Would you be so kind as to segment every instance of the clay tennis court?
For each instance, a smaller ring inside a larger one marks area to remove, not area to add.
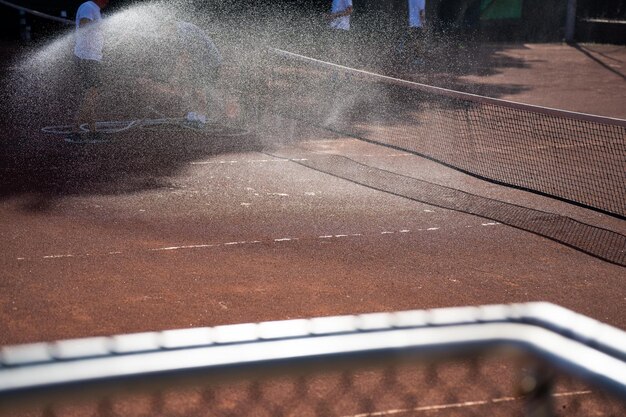
[[[547,300],[624,329],[622,306],[625,299],[624,268],[529,232],[476,216],[433,206],[363,186],[297,163],[333,156],[490,199],[567,216],[584,223],[624,235],[626,226],[622,220],[543,197],[482,181],[414,155],[313,128],[296,128],[283,121],[261,137],[239,138],[233,142],[191,134],[172,141],[165,135],[127,134],[120,141],[79,149],[43,136],[35,145],[43,148],[24,164],[8,164],[3,169],[2,235],[6,241],[2,255],[2,345],[78,337],[304,317],[495,303]],[[586,48],[593,58],[568,45],[502,45],[492,56],[496,63],[488,75],[465,75],[460,79],[493,90],[515,84],[524,92],[499,95],[506,99],[624,118],[623,69],[626,51],[623,47],[593,45]],[[577,66],[576,78],[563,78],[573,64]],[[501,66],[503,56],[521,65]]]
[[[567,203],[480,180],[422,157],[268,114],[262,131],[236,137],[220,137],[197,133],[129,131],[106,143],[77,146],[47,135],[38,135],[30,143],[17,143],[5,135],[0,231],[5,241],[0,263],[1,345],[263,321],[456,306],[548,301],[624,329],[626,324],[622,309],[626,295],[623,266],[593,255],[595,242],[586,242],[583,235],[565,245],[540,232],[541,215],[516,227],[485,217],[400,195],[390,188],[368,186],[340,172],[363,168],[380,180],[390,173],[404,178],[421,190],[469,196],[513,212],[520,207],[532,213],[551,213],[571,220],[564,233],[574,234],[591,229],[626,236],[626,223],[621,219]],[[473,67],[462,73],[425,72],[405,74],[416,81],[443,79],[448,84],[514,101],[624,118],[626,48],[596,45],[576,47],[544,43],[539,45],[484,45],[482,68]],[[469,391],[461,412],[476,409],[472,401],[485,395]],[[576,386],[563,391],[563,395],[585,396]],[[428,404],[447,404],[435,395]],[[567,77],[573,64],[578,68],[573,78]],[[500,377],[488,374],[495,385]],[[497,412],[512,410],[503,405]]]

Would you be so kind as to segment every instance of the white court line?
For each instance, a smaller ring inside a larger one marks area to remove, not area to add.
[[[230,160],[208,161],[204,161],[190,162],[190,165],[230,165],[244,163],[285,163],[295,161],[300,162],[309,160],[305,158],[295,158],[293,159],[269,159],[247,160]]]
[[[400,229],[396,231],[384,231],[376,233],[365,234],[361,233],[320,235],[316,237],[285,237],[269,239],[264,242],[268,243],[290,242],[309,239],[325,240],[336,239],[356,238],[368,236],[383,235],[408,234],[418,232],[429,232],[441,230],[441,227],[430,227],[430,228],[410,230],[412,229]],[[217,243],[211,243],[186,245],[168,246],[153,248],[140,249],[141,252],[165,252],[185,250],[191,250],[238,246],[247,245],[260,244],[265,241],[254,240],[252,241],[237,241]],[[16,260],[21,261],[25,261],[37,259],[42,259],[49,260],[67,258],[83,258],[99,256],[111,256],[124,254],[124,252],[119,250],[115,250],[96,254],[91,253],[79,254],[57,254],[45,255],[37,258],[17,257]],[[498,225],[501,223],[484,223],[480,226],[493,226]],[[137,252],[131,250],[125,253]]]
[[[382,155],[372,154],[356,155],[353,157],[400,157],[411,156],[415,156],[414,154],[406,153],[401,153],[399,154],[386,154]]]
[[[351,237],[357,237],[364,236],[363,234],[359,233],[356,233],[352,234],[344,234],[330,235],[326,235],[318,236],[318,239],[327,239]]]
[[[212,244],[197,244],[199,245],[194,245],[174,246],[158,248],[148,249],[150,251],[167,251],[185,249],[190,249],[205,248],[214,247],[218,245]]]
[[[351,415],[347,415],[342,417],[372,417],[393,415],[413,412],[428,411],[434,411],[448,409],[455,409],[501,403],[524,400],[525,397],[502,397],[489,400],[466,401],[468,402],[444,404],[418,407],[409,409],[397,409]],[[584,395],[592,394],[592,391],[575,391],[573,392],[556,393],[551,396],[556,397],[562,397]]]
[[[57,255],[51,255],[43,256],[44,259],[52,259],[65,258],[69,258],[77,256],[78,255],[66,254],[61,254]]]
[[[229,160],[207,161],[197,161],[188,163],[191,165],[229,165],[242,164],[265,163],[278,163],[299,162],[308,161],[308,158],[288,158],[286,159],[262,159],[240,160]],[[395,154],[375,155],[371,154],[359,155],[357,156],[364,157],[397,157],[416,156],[410,153],[398,153],[400,154]]]

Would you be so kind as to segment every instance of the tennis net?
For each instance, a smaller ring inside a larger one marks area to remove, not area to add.
[[[506,101],[430,86],[351,68],[276,49],[270,49],[266,56],[263,77],[268,84],[264,104],[265,110],[343,134],[421,155],[466,173],[494,182],[533,192],[599,211],[620,218],[626,218],[626,120],[590,115]]]

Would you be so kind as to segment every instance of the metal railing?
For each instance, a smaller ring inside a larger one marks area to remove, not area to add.
[[[338,415],[353,416],[405,414],[410,415],[436,410],[442,415],[503,415],[550,416],[555,408],[567,407],[569,415],[620,415],[626,406],[626,333],[612,327],[546,302],[343,316],[178,330],[2,347],[0,351],[0,415],[14,415],[22,407],[33,408],[47,416],[73,415],[68,404],[85,403],[97,415],[166,415],[175,409],[174,415]]]

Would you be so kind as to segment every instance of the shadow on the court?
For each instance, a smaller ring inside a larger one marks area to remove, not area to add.
[[[532,86],[519,83],[497,84],[489,84],[471,80],[472,76],[483,77],[497,75],[509,68],[530,68],[541,60],[529,60],[502,53],[515,49],[524,49],[529,47],[523,44],[497,43],[489,43],[456,33],[427,32],[420,41],[418,46],[407,53],[398,53],[397,47],[398,39],[373,32],[368,36],[354,37],[348,44],[345,53],[332,55],[325,48],[302,48],[300,52],[304,55],[310,55],[319,59],[390,76],[435,86],[498,98],[531,90]]]
[[[190,162],[225,153],[243,152],[261,149],[263,145],[251,124],[244,126],[248,133],[233,136],[218,133],[215,129],[203,132],[176,126],[134,127],[119,133],[101,134],[103,142],[70,143],[61,135],[42,132],[43,127],[70,124],[73,119],[78,100],[76,89],[71,86],[69,77],[62,81],[30,78],[16,70],[3,75],[0,97],[9,110],[1,122],[0,151],[0,200],[15,196],[28,195],[32,203],[27,203],[24,209],[37,211],[46,209],[52,201],[71,195],[105,195],[131,193],[168,186],[169,179],[178,175]],[[119,120],[128,121],[177,116],[181,117],[182,111],[161,116],[146,106],[146,102],[153,104],[152,98],[132,90],[125,81],[115,82],[113,73],[108,85],[101,93],[98,120],[113,121]],[[19,89],[20,81],[29,81],[23,85],[29,89]]]
[[[27,210],[45,210],[48,206],[47,199],[53,200],[71,195],[105,195],[131,193],[168,186],[169,178],[179,175],[180,171],[191,162],[227,152],[247,151],[261,148],[257,138],[253,133],[235,137],[211,135],[190,130],[178,131],[135,130],[129,132],[105,135],[105,141],[96,143],[70,143],[65,141],[62,136],[38,135],[18,140],[4,137],[3,150],[0,162],[0,199],[21,195],[29,195],[35,203],[26,205]]]
[[[626,75],[613,67],[610,63],[604,61],[621,62],[605,54],[595,51],[588,47],[584,45],[576,44],[572,44],[572,47],[590,59],[595,62],[606,70],[625,80],[626,80]],[[595,56],[597,55],[601,57]]]
[[[581,222],[566,216],[543,211],[469,193],[463,191],[388,171],[360,163],[343,156],[327,155],[295,162],[308,167],[370,188],[438,207],[470,214],[499,222],[549,239],[603,260],[626,267],[626,254],[623,250],[626,246],[626,236],[616,232]]]

